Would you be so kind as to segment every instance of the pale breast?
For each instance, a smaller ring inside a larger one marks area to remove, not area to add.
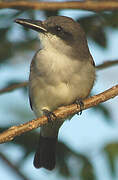
[[[30,93],[33,109],[37,115],[41,114],[41,109],[44,107],[52,111],[53,110],[60,106],[70,104],[74,102],[77,98],[85,98],[89,94],[94,82],[95,71],[93,66],[90,61],[86,61],[72,60],[63,54],[56,54],[59,52],[50,52],[46,54],[44,50],[39,53],[37,53],[35,60],[36,66],[31,67],[30,80]],[[39,73],[37,75],[37,70],[34,68],[37,68]]]

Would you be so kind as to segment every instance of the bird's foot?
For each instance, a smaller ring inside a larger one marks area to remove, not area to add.
[[[84,109],[84,104],[82,100],[82,98],[78,98],[77,100],[76,98],[75,104],[77,104],[77,108],[81,107],[80,108],[80,112],[77,113],[77,115],[81,115],[82,113],[83,107]]]
[[[55,114],[47,109],[44,109],[42,110],[44,115],[48,118],[48,122],[53,122],[51,121],[57,118],[57,116]]]

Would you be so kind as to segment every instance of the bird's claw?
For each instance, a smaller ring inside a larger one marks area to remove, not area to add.
[[[57,116],[52,112],[46,109],[43,109],[43,114],[48,118],[48,122],[52,122],[52,120],[57,118]]]
[[[84,109],[84,104],[81,98],[77,98],[79,99],[76,99],[75,104],[77,104],[77,108],[80,107],[80,112],[77,113],[77,115],[81,115],[82,113],[83,107]]]

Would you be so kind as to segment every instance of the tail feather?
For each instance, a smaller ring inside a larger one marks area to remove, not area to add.
[[[40,135],[39,145],[37,150],[35,154],[34,161],[34,165],[36,168],[40,168],[43,167],[49,170],[50,170],[54,169],[56,161],[55,158],[56,160],[56,149],[57,137],[54,138],[44,137]]]

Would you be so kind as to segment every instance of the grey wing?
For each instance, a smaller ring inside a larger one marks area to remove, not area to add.
[[[91,55],[91,59],[89,60],[91,60],[91,64],[95,67],[95,63]]]
[[[31,93],[32,95],[31,85],[33,74],[34,69],[33,71],[34,63],[34,58],[33,58],[30,66],[30,70],[29,81],[29,101],[31,109],[33,110],[33,105],[31,104],[33,104],[31,96],[32,97]],[[34,57],[35,57],[35,56],[34,55]]]
[[[34,90],[32,89],[34,89],[32,84],[34,83],[35,79],[36,76],[37,78],[37,71],[39,76],[40,72],[38,72],[35,68],[35,61],[37,53],[36,53],[33,58],[31,63],[30,68],[29,82],[29,100],[31,109],[33,110],[33,103],[34,99],[33,101],[34,92],[33,94]]]
[[[33,110],[31,98],[29,93],[29,100],[31,109]]]

